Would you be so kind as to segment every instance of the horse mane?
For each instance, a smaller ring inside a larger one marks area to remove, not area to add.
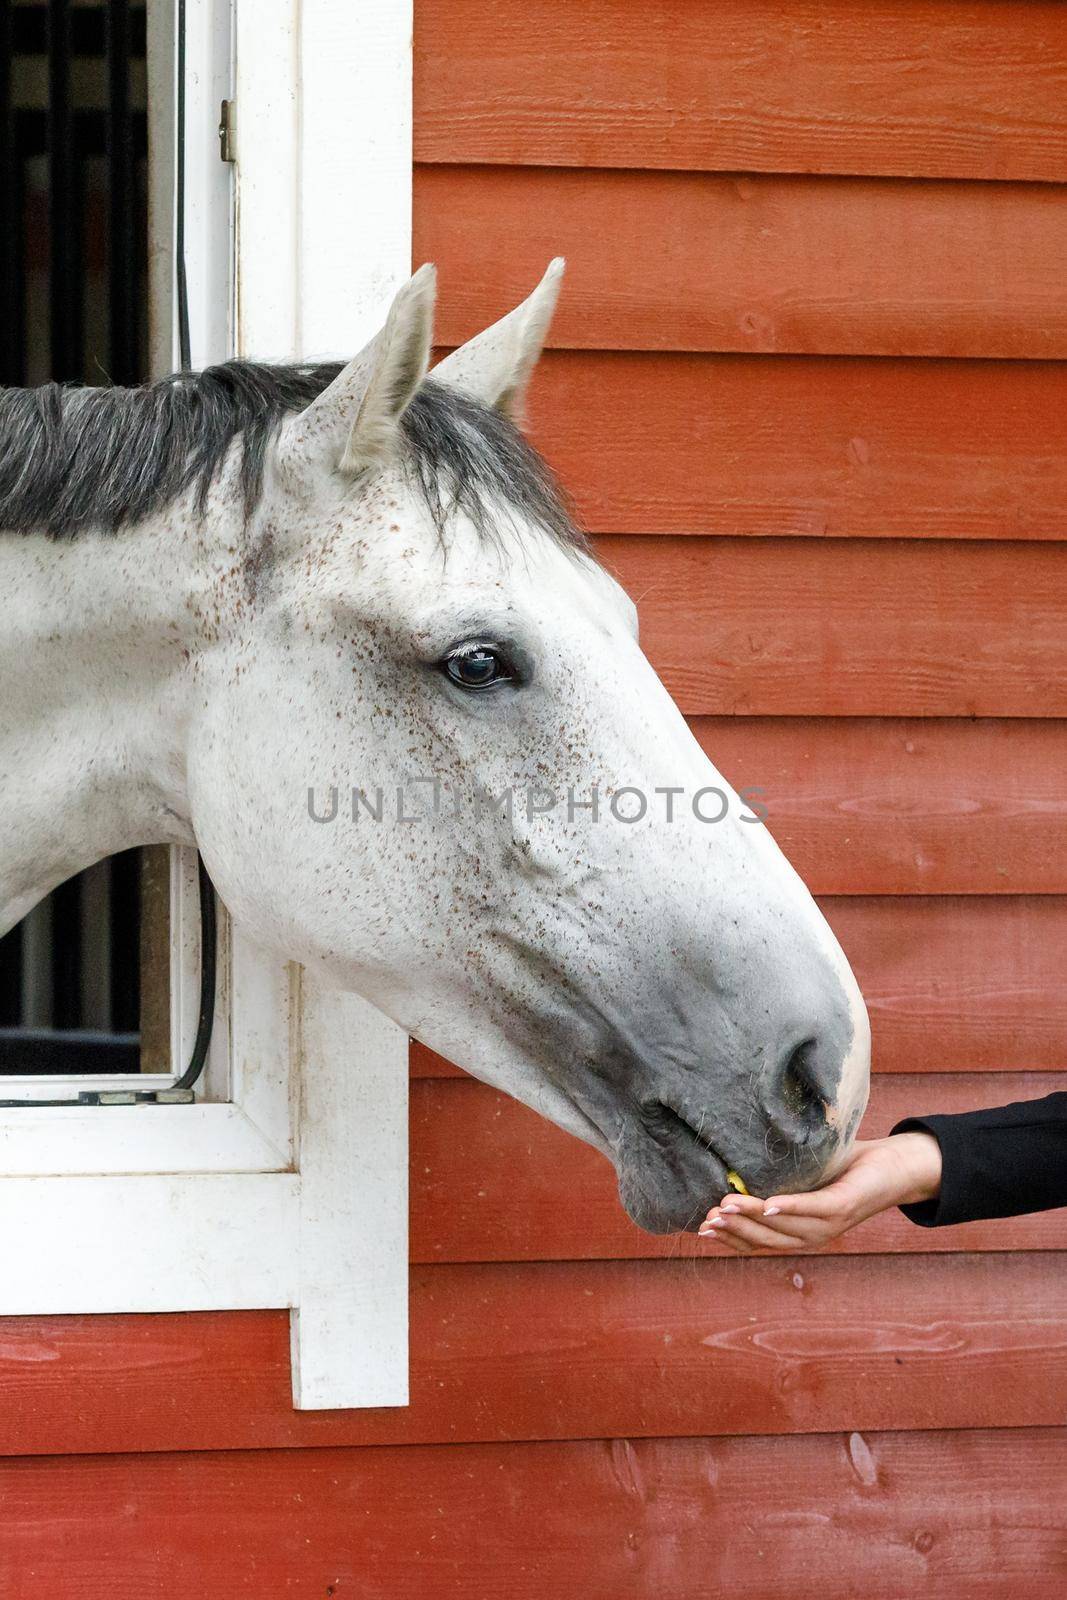
[[[268,448],[285,416],[305,409],[340,372],[342,364],[286,365],[234,360],[194,373],[182,373],[136,388],[45,385],[37,389],[0,389],[0,529],[68,540],[89,529],[110,534],[135,525],[193,488],[198,511],[203,514],[212,485],[233,443],[240,439],[240,485],[247,517],[261,498]],[[565,547],[586,548],[553,473],[509,419],[460,392],[430,380],[423,384],[401,418],[405,460],[441,536],[454,512],[464,511],[484,538],[498,537],[501,509],[544,530]]]

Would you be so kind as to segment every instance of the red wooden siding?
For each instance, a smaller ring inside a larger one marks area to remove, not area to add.
[[[1067,885],[1067,723],[1050,720],[841,719],[700,717],[691,719],[695,734],[711,759],[736,788],[761,788],[771,830],[815,894],[1064,894]]]
[[[1067,535],[1067,456],[1063,448],[1062,418],[1067,411],[1067,365],[1056,362],[913,360],[631,352],[551,351],[538,371],[531,407],[535,435],[573,495],[585,526],[598,533],[850,536],[903,538],[1060,539]]]
[[[440,1448],[291,1451],[24,1460],[0,1467],[6,1536],[0,1574],[5,1600],[145,1600],[145,1596],[292,1596],[296,1600],[373,1596],[375,1600],[544,1600],[545,1595],[618,1600],[776,1594],[794,1600],[897,1600],[907,1592],[963,1600],[998,1600],[1008,1589],[1034,1600],[1059,1600],[1067,1573],[1058,1507],[1064,1466],[1061,1435],[1051,1428],[740,1439],[702,1438]]]
[[[1037,358],[1067,355],[1067,306],[1062,290],[1067,263],[1067,194],[1054,185],[980,185],[889,180],[456,166],[424,168],[416,174],[415,258],[436,260],[443,274],[438,338],[452,344],[478,330],[489,306],[510,304],[527,292],[554,253],[568,256],[571,280],[552,333],[555,345],[575,348]]]
[[[96,1453],[410,1443],[507,1442],[577,1438],[828,1433],[861,1428],[904,1429],[1060,1425],[1067,1372],[1067,1281],[1061,1252],[953,1253],[845,1255],[787,1259],[658,1259],[417,1264],[412,1268],[412,1388],[409,1408],[296,1414],[290,1399],[288,1316],[278,1311],[96,1319],[13,1319],[5,1331],[0,1439],[3,1454]],[[121,1408],[106,1381],[119,1350],[123,1353]],[[560,1201],[566,1193],[566,1169],[558,1173]]]
[[[956,1109],[1045,1094],[1067,1077],[1067,6],[1027,0],[564,0],[416,0],[415,254],[442,269],[441,345],[455,344],[527,292],[553,253],[569,255],[568,285],[531,401],[532,427],[609,564],[640,600],[644,641],[716,765],[737,786],[763,788],[771,827],[819,897],[867,993],[875,1036],[869,1136],[913,1110]],[[412,1407],[389,1412],[294,1414],[284,1313],[12,1321],[0,1335],[0,1588],[6,1600],[363,1596],[394,1600],[653,1600],[742,1594],[746,1600],[894,1600],[911,1591],[943,1600],[1051,1600],[1067,1591],[1067,1289],[1064,1212],[927,1233],[893,1213],[856,1232],[825,1256],[736,1261],[712,1246],[641,1235],[622,1214],[602,1158],[419,1047],[412,1051]]]
[[[790,172],[1062,181],[1067,165],[1067,19],[1062,4],[1002,0],[718,0],[707,6],[684,0],[525,0],[521,7],[487,5],[484,0],[417,0],[415,149],[417,161],[604,168]]]
[[[596,551],[629,591],[639,597],[643,646],[685,713],[824,716],[1059,717],[1067,716],[1067,542],[1017,545],[992,542],[825,540],[744,540],[600,535]]]

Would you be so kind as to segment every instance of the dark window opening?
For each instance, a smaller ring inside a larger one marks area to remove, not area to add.
[[[147,375],[147,157],[145,5],[116,0],[74,4],[69,0],[0,7],[0,305],[0,383],[19,386],[55,381],[129,384]],[[165,849],[126,851],[60,886],[0,941],[0,1074],[168,1071],[168,873]]]

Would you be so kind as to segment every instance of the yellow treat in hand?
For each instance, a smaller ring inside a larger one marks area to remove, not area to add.
[[[738,1173],[732,1170],[728,1170],[726,1175],[728,1184],[737,1193],[747,1196],[749,1192],[745,1184],[738,1174]]]

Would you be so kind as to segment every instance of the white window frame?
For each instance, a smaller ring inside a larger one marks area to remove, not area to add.
[[[407,1038],[359,997],[330,992],[306,973],[263,952],[220,912],[218,1004],[208,1068],[195,1104],[0,1109],[0,1315],[290,1308],[294,1404],[303,1409],[407,1404]],[[281,360],[355,353],[378,326],[388,297],[410,271],[411,147],[411,0],[235,0],[186,0],[186,260],[194,366],[233,352]],[[172,1049],[177,1073],[188,1060],[199,1000],[194,855],[176,851],[172,877]],[[151,261],[157,362],[173,365],[172,136],[157,116],[153,123]],[[173,83],[174,16],[170,0],[150,4],[150,82],[158,95]],[[222,97],[236,100],[236,227],[231,258],[231,172],[220,159],[215,130]],[[87,1080],[49,1080],[49,1093],[79,1092]],[[173,1079],[144,1076],[137,1088],[165,1087]],[[40,1078],[20,1090],[28,1098],[41,1092]]]

